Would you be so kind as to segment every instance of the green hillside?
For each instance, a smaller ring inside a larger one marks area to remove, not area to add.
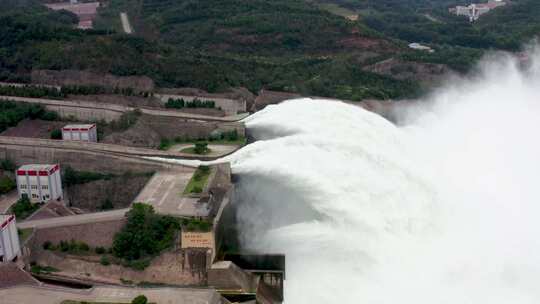
[[[411,42],[418,42],[449,45],[472,48],[487,49],[493,48],[514,51],[519,50],[522,45],[540,33],[540,2],[536,0],[517,0],[507,1],[508,5],[495,9],[483,16],[476,22],[471,24],[466,17],[450,15],[448,8],[458,5],[467,5],[473,2],[478,3],[488,2],[485,0],[466,1],[460,0],[322,0],[318,0],[318,3],[331,3],[357,12],[360,16],[361,22],[371,28],[388,36]]]
[[[0,75],[2,80],[26,80],[31,69],[86,69],[118,75],[146,75],[154,79],[160,86],[195,87],[217,92],[232,87],[244,86],[254,92],[264,88],[358,100],[365,98],[392,98],[414,95],[419,91],[415,82],[395,79],[363,71],[362,66],[372,63],[369,58],[392,55],[402,47],[380,37],[362,26],[326,12],[316,9],[302,1],[285,1],[209,0],[201,1],[111,0],[106,8],[101,9],[100,30],[80,31],[71,28],[76,21],[70,13],[56,13],[35,5],[24,9],[10,8],[0,13],[0,59]],[[139,35],[130,36],[115,32],[112,17],[121,10],[128,11]]]

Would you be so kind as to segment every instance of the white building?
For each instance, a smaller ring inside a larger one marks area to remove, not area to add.
[[[468,6],[458,6],[454,8],[450,9],[450,12],[455,14],[459,16],[465,16],[469,17],[469,22],[473,22],[479,19],[481,16],[498,7],[506,5],[506,2],[499,0],[488,0],[488,3],[471,4]]]
[[[62,128],[62,139],[65,140],[78,141],[97,142],[97,129],[96,124],[74,124],[72,125],[67,125]]]
[[[9,262],[14,260],[20,253],[20,246],[18,234],[15,217],[14,215],[0,214],[0,262]]]
[[[59,165],[37,165],[34,164],[30,165],[25,165],[20,167],[17,171],[17,186],[20,199],[25,196],[29,198],[31,202],[37,203],[40,202],[47,202],[53,200],[58,200],[63,198],[63,195]]]
[[[419,43],[411,43],[407,46],[409,46],[409,48],[421,51],[426,51],[431,53],[435,52],[434,51],[431,47],[423,45]]]

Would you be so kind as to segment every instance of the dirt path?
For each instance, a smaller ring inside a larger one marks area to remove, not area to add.
[[[129,21],[127,13],[123,12],[119,14],[121,19],[123,29],[126,34],[132,34],[133,32],[133,30]]]

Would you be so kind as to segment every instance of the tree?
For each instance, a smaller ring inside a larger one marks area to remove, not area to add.
[[[112,249],[115,256],[129,260],[136,260],[147,256],[151,256],[172,245],[175,233],[180,227],[178,221],[169,216],[163,216],[156,214],[152,206],[141,203],[135,203],[130,211],[126,214],[127,222],[120,232],[115,235]]]
[[[11,210],[15,216],[19,219],[23,219],[30,215],[31,214],[40,207],[36,204],[32,204],[28,198],[27,196],[24,196],[16,202],[11,208]]]
[[[148,301],[147,297],[143,295],[140,295],[136,297],[132,300],[132,302],[130,303],[135,304],[147,304],[148,302]]]
[[[0,166],[3,170],[8,171],[15,171],[16,167],[15,163],[11,160],[9,159],[5,159],[1,161]]]

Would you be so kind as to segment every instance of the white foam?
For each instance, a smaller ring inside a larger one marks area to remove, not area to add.
[[[477,77],[453,84],[433,95],[430,110],[407,117],[408,127],[398,128],[380,117],[357,107],[332,101],[299,99],[272,106],[246,119],[246,125],[259,141],[246,147],[229,157],[234,173],[240,175],[239,194],[243,201],[239,216],[244,246],[262,252],[281,252],[287,254],[286,303],[354,303],[459,304],[540,303],[540,241],[540,207],[540,146],[537,132],[540,128],[540,80],[535,70],[519,73],[512,59],[506,58],[486,65]]]

